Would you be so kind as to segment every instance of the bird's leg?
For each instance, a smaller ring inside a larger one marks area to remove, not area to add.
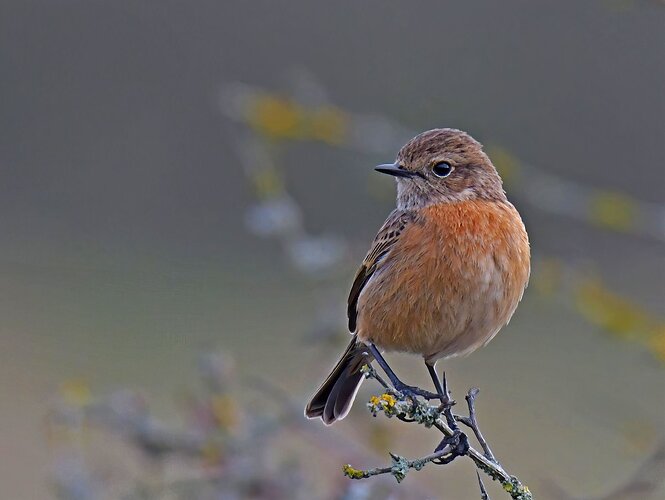
[[[453,430],[457,430],[458,428],[456,421],[452,413],[452,407],[455,403],[451,396],[447,383],[445,372],[443,372],[443,382],[442,384],[436,372],[434,365],[426,362],[426,366],[436,388],[439,400],[441,401],[441,407],[448,424]]]
[[[439,398],[439,395],[419,388],[414,386],[410,386],[405,384],[399,379],[383,357],[377,348],[373,343],[369,343],[369,348],[370,352],[390,380],[395,390],[405,395],[414,398],[420,396],[427,400],[435,399]]]
[[[426,364],[428,371],[436,389],[439,398],[441,402],[444,406],[452,406],[454,403],[450,396],[450,392],[448,390],[444,372],[444,388],[442,385],[434,366],[426,362]]]
[[[445,418],[449,426],[454,432],[453,436],[448,436],[444,438],[434,451],[437,452],[449,445],[451,449],[451,455],[445,459],[440,463],[447,463],[458,456],[465,455],[468,451],[469,445],[467,436],[461,432],[452,412],[452,407],[455,403],[451,396],[447,383],[445,372],[443,372],[443,385],[439,378],[434,365],[426,362],[427,369],[431,377],[439,397]]]

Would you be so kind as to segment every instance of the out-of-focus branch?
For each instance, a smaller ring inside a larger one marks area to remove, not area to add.
[[[665,441],[660,443],[648,458],[641,464],[630,478],[624,483],[618,486],[612,491],[601,496],[587,496],[583,497],[571,495],[562,489],[559,485],[552,483],[548,484],[548,489],[558,498],[565,500],[640,500],[651,497],[658,487],[663,481],[663,470],[665,470]]]
[[[419,459],[409,460],[397,455],[391,454],[392,466],[366,470],[356,469],[347,464],[343,468],[344,474],[353,479],[363,479],[379,474],[392,474],[398,482],[402,481],[410,469],[421,470],[427,463],[446,464],[460,456],[466,456],[472,460],[477,468],[493,479],[499,481],[505,491],[515,500],[532,500],[533,496],[528,488],[515,476],[508,473],[493,455],[478,426],[475,410],[475,399],[479,389],[470,389],[466,398],[470,416],[453,415],[454,419],[470,427],[481,444],[483,453],[472,447],[455,446],[460,442],[460,431],[452,427],[446,415],[451,405],[432,406],[415,397],[405,396],[383,380],[369,364],[363,368],[365,376],[376,380],[384,387],[385,391],[382,395],[372,397],[368,404],[369,411],[375,416],[381,412],[389,418],[395,417],[404,422],[416,423],[429,428],[437,428],[444,436],[444,443],[448,443],[436,452]],[[487,493],[481,485],[481,498],[487,498]]]

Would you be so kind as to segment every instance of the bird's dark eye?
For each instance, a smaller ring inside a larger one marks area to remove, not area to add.
[[[435,175],[440,178],[444,178],[448,176],[452,172],[453,168],[449,163],[445,162],[440,162],[433,166],[432,170]]]

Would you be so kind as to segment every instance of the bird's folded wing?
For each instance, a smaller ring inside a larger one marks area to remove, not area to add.
[[[415,218],[413,213],[409,211],[395,210],[390,215],[384,223],[373,242],[371,247],[357,273],[349,294],[347,311],[349,323],[349,331],[355,332],[358,311],[357,306],[358,299],[364,287],[377,269],[382,261],[382,257],[386,255],[398,240],[400,236],[408,225],[412,223]]]

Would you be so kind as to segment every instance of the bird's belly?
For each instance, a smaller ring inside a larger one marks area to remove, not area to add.
[[[521,292],[511,292],[507,287],[506,277],[493,266],[478,275],[465,277],[454,283],[450,281],[424,278],[418,286],[412,287],[412,293],[384,294],[380,281],[375,289],[369,287],[363,293],[358,331],[360,339],[375,342],[381,349],[418,353],[429,359],[461,355],[469,353],[488,342],[509,319],[516,307]]]
[[[515,310],[524,290],[529,274],[528,243],[524,232],[524,238],[508,238],[512,244],[504,244],[501,238],[495,241],[483,241],[476,247],[462,253],[463,246],[453,243],[441,249],[439,240],[428,241],[426,234],[420,240],[420,244],[409,249],[408,258],[403,258],[397,253],[389,255],[381,268],[367,284],[358,300],[358,335],[361,340],[374,342],[381,349],[417,353],[432,361],[441,358],[468,354],[488,342],[509,320]]]

